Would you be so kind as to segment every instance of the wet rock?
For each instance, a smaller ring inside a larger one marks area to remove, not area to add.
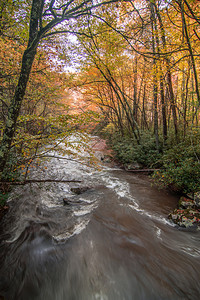
[[[82,204],[82,201],[81,200],[77,200],[73,199],[74,200],[67,198],[63,198],[63,201],[64,205],[70,206],[79,205],[77,204]]]
[[[70,189],[72,192],[78,195],[79,195],[89,190],[90,189],[92,189],[90,187],[86,186],[84,187],[75,187]]]
[[[37,206],[36,207],[36,213],[37,215],[41,215],[41,207]]]
[[[96,158],[100,160],[100,161],[104,161],[105,157],[103,152],[99,151],[96,151],[95,154]]]
[[[133,170],[142,169],[143,167],[140,163],[134,162],[129,164],[128,163],[125,167],[125,170]]]
[[[200,211],[196,209],[189,207],[191,208],[183,209],[176,209],[172,212],[174,213],[169,214],[168,218],[170,219],[176,224],[181,227],[183,227],[189,229],[193,228],[191,229],[197,228],[195,229],[200,229]]]
[[[197,227],[197,223],[195,219],[194,218],[192,219],[188,219],[187,217],[183,216],[181,221],[179,222],[179,226],[189,229],[191,228],[195,228]]]
[[[113,161],[113,157],[109,155],[104,155],[103,162],[106,163],[111,163]]]
[[[194,195],[194,201],[195,205],[199,210],[200,208],[200,192],[196,192]]]
[[[200,210],[199,208],[200,194],[199,192],[194,200],[190,198],[185,197],[181,197],[178,203],[178,209],[176,209],[168,216],[174,223],[183,228],[190,229],[200,229]]]
[[[170,213],[172,214],[169,214],[168,218],[174,221],[176,221],[178,217],[179,216],[175,213]]]
[[[194,200],[190,199],[191,198],[181,197],[179,201],[179,208],[187,209],[188,208],[195,208],[195,204]]]

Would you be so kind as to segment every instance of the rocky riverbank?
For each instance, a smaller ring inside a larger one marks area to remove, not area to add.
[[[188,197],[181,197],[178,204],[178,208],[176,208],[173,212],[169,214],[168,218],[170,219],[176,224],[182,228],[200,230],[200,192],[196,193],[195,192],[193,199]]]

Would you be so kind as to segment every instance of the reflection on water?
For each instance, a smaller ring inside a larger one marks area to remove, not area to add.
[[[50,178],[81,179],[81,184],[48,183],[27,185],[16,189],[10,199],[10,210],[1,223],[2,236],[0,255],[0,292],[7,300],[91,300],[95,299],[110,300],[155,300],[200,299],[200,253],[199,248],[200,232],[189,232],[178,230],[167,219],[167,215],[176,205],[176,198],[153,188],[147,178],[131,174],[121,170],[107,168],[99,172],[78,163],[61,158],[51,158],[46,164],[47,169],[33,171],[32,176],[44,178]],[[74,195],[69,188],[79,185],[92,187],[82,195]],[[69,198],[74,205],[63,205],[63,198]]]

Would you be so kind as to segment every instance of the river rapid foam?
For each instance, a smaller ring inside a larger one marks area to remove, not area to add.
[[[48,152],[48,157],[36,168],[32,168],[29,179],[41,179],[72,180],[81,182],[51,182],[33,183],[16,187],[11,194],[9,201],[10,208],[1,225],[2,229],[0,251],[0,293],[8,300],[93,300],[97,299],[108,300],[156,300],[199,299],[200,293],[199,281],[200,277],[200,254],[199,250],[200,234],[178,230],[167,218],[168,213],[176,206],[177,198],[153,187],[147,177],[131,174],[114,166],[99,163],[98,169],[93,165],[89,165],[90,157],[89,152],[86,147],[81,148],[78,136],[72,136],[71,140],[59,142],[59,146],[64,149],[68,146],[68,153],[55,149]],[[77,188],[86,188],[83,192],[78,194],[74,192]],[[95,138],[84,140],[91,145]],[[79,157],[75,158],[73,152],[78,152]],[[72,147],[73,142],[80,147]]]

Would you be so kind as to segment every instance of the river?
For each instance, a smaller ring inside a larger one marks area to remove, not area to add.
[[[10,209],[1,222],[0,273],[0,294],[8,300],[132,300],[157,300],[200,299],[200,232],[190,232],[178,229],[167,219],[167,215],[176,207],[177,197],[158,190],[151,185],[151,181],[146,176],[134,175],[118,168],[105,166],[98,170],[67,158],[54,152],[52,157],[45,161],[42,165],[31,172],[31,178],[43,178],[72,179],[81,180],[81,183],[34,183],[16,187],[9,198]],[[78,195],[74,194],[70,188],[79,187],[90,187],[87,191]],[[67,199],[68,205],[63,205],[63,199]]]

